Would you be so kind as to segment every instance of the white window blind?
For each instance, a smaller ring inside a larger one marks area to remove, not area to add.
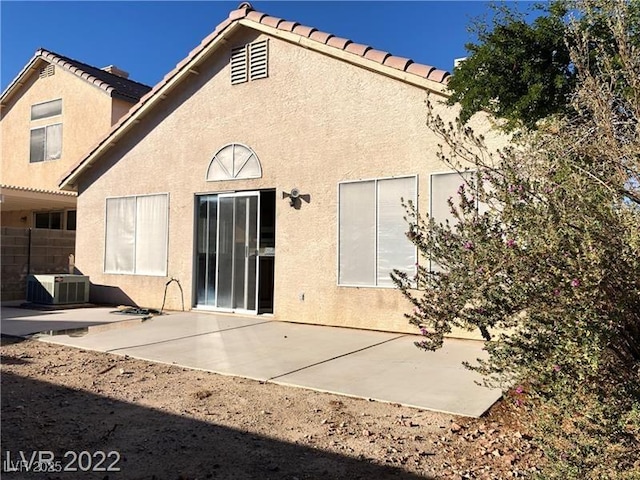
[[[31,120],[36,120],[58,115],[62,114],[62,102],[61,98],[56,100],[50,101],[34,105],[32,105],[31,110]]]
[[[431,174],[430,197],[430,216],[434,219],[436,223],[446,224],[447,221],[451,227],[456,225],[457,221],[448,204],[450,198],[455,209],[459,211],[459,189],[464,186],[467,192],[470,193],[467,183],[471,179],[475,172],[448,172],[448,173]],[[444,268],[432,259],[430,263],[432,271],[442,271]]]
[[[344,183],[339,185],[339,283],[354,285],[371,285],[375,278],[375,240],[376,219],[375,210],[375,181]]]
[[[378,192],[377,263],[377,286],[394,286],[390,274],[396,269],[411,274],[415,272],[416,254],[416,246],[405,236],[409,226],[405,219],[406,213],[405,209],[402,205],[402,199],[415,201],[416,195],[416,177],[399,178],[382,180],[377,182]]]
[[[136,228],[135,273],[150,275],[166,275],[168,217],[168,195],[154,195],[137,197]]]
[[[458,191],[463,185],[467,193],[471,193],[466,182],[472,179],[473,172],[448,172],[450,173],[431,174],[430,216],[438,223],[445,223],[447,220],[452,226],[456,223],[455,218],[448,203],[449,198],[451,198],[454,206],[458,207],[460,197]]]
[[[339,184],[339,264],[338,281],[340,285],[394,286],[389,274],[395,269],[405,272],[410,275],[415,273],[416,249],[406,236],[408,225],[404,218],[405,212],[401,199],[417,201],[416,176],[343,183]]]
[[[135,241],[135,222],[136,208],[135,197],[125,197],[121,198],[111,198],[106,200],[106,225],[105,248],[105,272],[110,273],[134,273]]]
[[[166,275],[168,230],[168,195],[164,194],[114,198],[107,199],[106,210],[105,272],[144,275]]]
[[[62,124],[60,123],[58,124],[50,125],[46,127],[46,139],[45,160],[52,160],[61,158],[62,148]]]

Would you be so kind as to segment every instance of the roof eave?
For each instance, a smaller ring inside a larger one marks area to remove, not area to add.
[[[288,42],[297,44],[303,47],[347,62],[421,88],[427,89],[436,94],[446,97],[450,95],[445,84],[410,73],[379,63],[375,61],[347,51],[327,45],[318,41],[293,33],[250,20],[246,19],[240,19],[238,23],[242,25],[272,36],[279,38]]]
[[[97,161],[103,153],[112,147],[148,112],[158,103],[164,100],[169,92],[179,84],[184,78],[197,71],[197,66],[207,58],[221,45],[227,42],[227,38],[242,26],[253,29],[314,51],[316,51],[415,86],[445,97],[449,96],[446,85],[422,76],[385,65],[368,58],[283,30],[248,19],[241,10],[236,10],[210,35],[170,72],[145,96],[133,107],[129,114],[112,127],[111,131],[92,148],[87,155],[69,170],[60,180],[59,187],[63,190],[73,190],[77,188],[77,182],[81,175]]]
[[[143,98],[134,106],[137,110],[113,126],[111,132],[105,137],[77,164],[59,181],[59,189],[70,191],[77,188],[77,179],[98,160],[101,155],[116,144],[122,136],[132,128],[148,112],[158,103],[164,100],[169,92],[174,88],[186,77],[197,71],[196,67],[221,45],[227,42],[227,38],[240,27],[238,22],[233,22],[210,41],[210,43],[187,62],[179,64],[175,69],[167,74],[161,83],[169,77],[168,81],[159,87],[157,86],[147,94],[148,99]]]
[[[31,71],[36,69],[35,66],[38,61],[42,59],[40,55],[36,53],[31,59],[23,68],[18,74],[12,81],[0,96],[0,104],[3,108],[7,103],[10,98],[11,98],[12,94],[24,84],[27,76]]]

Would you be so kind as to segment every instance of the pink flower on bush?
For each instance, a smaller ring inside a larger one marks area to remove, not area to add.
[[[571,286],[573,287],[577,287],[581,285],[581,283],[579,279],[574,278],[570,283]]]
[[[520,385],[515,389],[515,393],[520,394],[522,394],[524,391],[524,387]]]
[[[516,243],[514,239],[508,239],[506,243],[507,248],[508,247],[512,247],[515,246]]]
[[[467,250],[472,250],[474,249],[474,245],[473,242],[469,241],[467,241],[463,244],[463,248]]]
[[[553,367],[553,371],[555,372],[559,372],[561,369],[562,368],[558,365],[554,365]]]

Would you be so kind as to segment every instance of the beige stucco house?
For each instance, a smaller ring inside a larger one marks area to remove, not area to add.
[[[140,99],[151,87],[129,80],[127,73],[113,66],[100,69],[40,48],[0,96],[1,175],[0,186],[1,226],[75,230],[76,221],[76,193],[59,190],[58,185],[60,177]]]
[[[447,72],[257,11],[243,3],[123,118],[104,139],[62,178],[61,189],[78,192],[77,268],[91,279],[91,300],[98,302],[119,302],[159,308],[169,279],[179,280],[183,293],[174,283],[167,286],[166,309],[189,308],[256,315],[265,314],[280,320],[413,333],[403,314],[409,306],[389,278],[392,268],[413,272],[418,259],[416,250],[404,235],[407,230],[401,198],[413,200],[423,212],[440,210],[461,182],[437,157],[439,139],[425,127],[425,100],[429,94],[443,118],[453,118],[454,111],[438,102],[446,97]]]

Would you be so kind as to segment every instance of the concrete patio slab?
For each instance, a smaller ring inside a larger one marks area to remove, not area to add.
[[[448,339],[438,352],[422,352],[412,344],[417,337],[408,335],[271,321],[267,317],[226,315],[198,312],[172,312],[143,321],[139,317],[127,318],[109,313],[112,309],[86,309],[51,312],[18,312],[2,307],[1,332],[5,334],[29,336],[39,327],[50,334],[31,336],[41,341],[106,352],[264,381],[377,400],[467,416],[481,416],[500,396],[500,391],[487,389],[476,384],[480,377],[461,366],[462,361],[473,361],[484,354],[481,341]],[[50,332],[90,324],[94,325],[81,330]]]
[[[427,352],[414,346],[416,338],[411,336],[404,337],[318,365],[272,379],[275,383],[299,386],[323,391],[395,403],[448,413],[479,417],[502,396],[499,389],[491,389],[475,384],[483,379],[480,375],[467,369],[462,364],[463,360],[472,362],[477,358],[486,357],[486,353],[482,351],[480,342],[467,340],[447,339],[442,349],[434,352]]]
[[[0,330],[3,335],[25,336],[46,331],[59,331],[79,329],[118,322],[129,321],[140,322],[143,317],[136,315],[115,314],[110,312],[116,311],[116,308],[81,308],[58,310],[35,310],[23,308],[2,306],[0,317]]]
[[[179,364],[230,375],[237,375],[262,381],[275,377],[366,348],[370,348],[383,342],[398,338],[398,334],[390,334],[340,329],[327,329],[322,327],[278,322],[255,324],[249,328],[241,328],[212,333],[190,338],[176,340],[137,347],[111,350],[115,353],[126,354],[134,357]]]
[[[173,342],[183,339],[187,344],[195,338],[203,335],[237,329],[270,321],[255,317],[225,316],[206,313],[184,312],[172,312],[166,315],[155,316],[142,324],[128,326],[125,332],[118,328],[106,329],[96,336],[92,331],[87,335],[71,338],[66,335],[41,336],[40,340],[93,350],[126,354],[124,350],[147,347],[151,348],[155,345],[163,345],[167,342]]]

